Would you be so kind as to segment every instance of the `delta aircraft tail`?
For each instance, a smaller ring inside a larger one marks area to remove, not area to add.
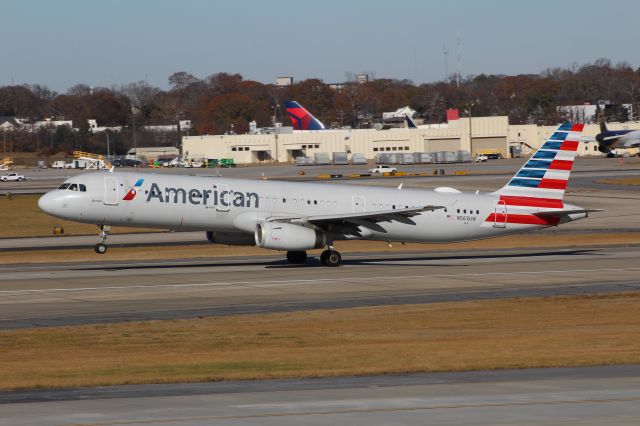
[[[325,130],[325,125],[315,117],[296,101],[285,101],[284,105],[288,113],[295,130]]]

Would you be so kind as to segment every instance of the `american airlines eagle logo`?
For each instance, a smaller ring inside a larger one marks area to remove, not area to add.
[[[138,191],[138,190],[142,185],[144,181],[142,178],[137,180],[135,184],[129,190],[122,200],[127,201],[129,201],[134,199]]]

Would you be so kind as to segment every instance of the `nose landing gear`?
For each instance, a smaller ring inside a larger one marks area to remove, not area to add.
[[[108,237],[110,230],[110,226],[108,225],[98,225],[100,232],[99,234],[100,242],[95,245],[94,247],[94,251],[98,254],[102,254],[106,253],[107,249],[107,244],[106,246],[105,242]]]

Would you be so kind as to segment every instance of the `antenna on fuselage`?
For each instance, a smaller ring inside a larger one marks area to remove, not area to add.
[[[403,183],[402,183],[396,188],[399,190],[401,190],[403,186]]]

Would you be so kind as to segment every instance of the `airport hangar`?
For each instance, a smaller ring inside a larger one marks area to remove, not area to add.
[[[474,159],[478,152],[497,151],[505,158],[510,157],[510,145],[520,146],[524,155],[538,149],[558,126],[510,125],[507,116],[484,117],[463,118],[416,129],[400,128],[384,130],[366,129],[353,129],[306,131],[297,131],[289,127],[278,127],[267,134],[238,134],[186,136],[182,139],[184,156],[190,160],[232,158],[236,164],[254,164],[275,162],[290,163],[300,156],[313,156],[318,153],[346,152],[350,154],[359,153],[372,161],[378,153],[404,153],[450,151],[469,151]],[[596,141],[586,141],[580,145],[578,156],[600,156]],[[610,129],[640,129],[640,123],[610,123]],[[585,125],[584,136],[593,137],[600,132],[596,124]]]

